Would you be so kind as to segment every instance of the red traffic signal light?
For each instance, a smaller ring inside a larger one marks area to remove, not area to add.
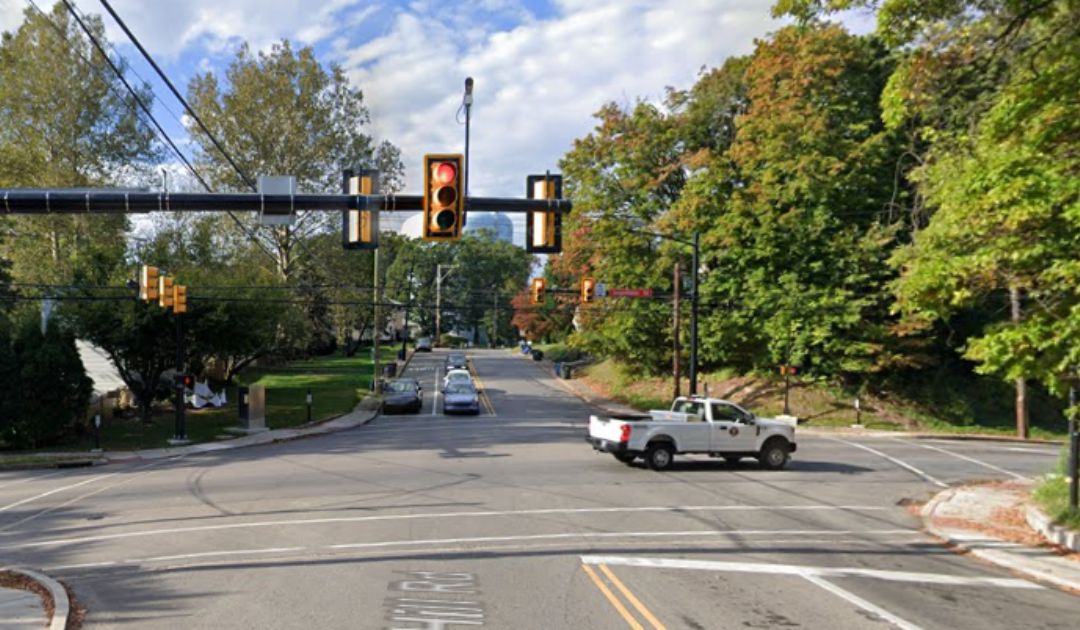
[[[184,374],[182,378],[182,383],[184,387],[190,389],[194,387],[195,381],[194,376],[190,374]]]
[[[464,225],[465,206],[463,157],[459,154],[427,154],[424,159],[423,227],[422,235],[424,240],[434,241],[459,239]]]

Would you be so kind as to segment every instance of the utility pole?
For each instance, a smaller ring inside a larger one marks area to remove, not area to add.
[[[409,335],[409,315],[413,297],[413,269],[411,265],[407,278],[408,277],[407,293],[404,308],[405,312],[404,317],[404,325],[402,337],[402,344],[399,356],[400,360],[404,361],[407,356],[407,342]]]
[[[441,287],[444,277],[441,270],[445,267],[448,269],[446,276],[449,277],[449,270],[454,268],[458,265],[448,265],[438,264],[436,277],[437,281],[436,311],[435,316],[435,336],[434,343],[437,345],[441,336]]]
[[[1071,510],[1075,512],[1078,508],[1078,495],[1080,495],[1080,482],[1077,478],[1080,473],[1080,430],[1077,419],[1078,414],[1077,403],[1077,381],[1080,377],[1074,369],[1072,384],[1069,389],[1069,418],[1068,423],[1069,445],[1069,454],[1067,472],[1069,479],[1069,505]]]
[[[379,392],[378,384],[380,380],[380,338],[381,334],[380,319],[381,314],[380,310],[379,273],[379,248],[373,249],[373,274],[374,278],[373,299],[373,343],[372,347],[373,355],[373,373],[372,382],[374,392]]]
[[[699,255],[700,235],[696,230],[693,235],[692,278],[692,298],[691,331],[690,386],[690,395],[697,395],[699,339],[698,326],[699,298],[700,293],[699,282]]]
[[[493,295],[493,334],[489,344],[491,348],[495,348],[498,334],[498,295],[497,291]]]
[[[673,307],[674,328],[673,331],[673,362],[674,384],[674,398],[678,398],[681,394],[680,345],[680,296],[681,274],[680,263],[676,262],[674,266],[674,284]]]
[[[1029,436],[1029,424],[1028,407],[1026,397],[1026,379],[1022,376],[1015,379],[1016,395],[1015,408],[1017,435],[1026,440]],[[1014,325],[1018,325],[1022,320],[1020,288],[1012,284],[1009,289],[1011,308],[1011,319]]]

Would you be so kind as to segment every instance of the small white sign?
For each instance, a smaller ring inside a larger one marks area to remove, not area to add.
[[[296,195],[296,176],[258,176],[258,190],[260,194],[273,195]],[[268,211],[264,209],[259,212],[259,224],[270,226],[292,225],[295,223],[295,212],[291,210],[283,212],[276,210]]]
[[[607,293],[607,288],[605,283],[597,282],[595,289],[595,293],[596,297],[606,297]]]

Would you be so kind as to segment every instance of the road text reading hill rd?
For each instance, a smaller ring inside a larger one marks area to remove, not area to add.
[[[482,603],[478,601],[468,601],[452,598],[459,595],[479,595],[476,577],[471,573],[413,571],[405,573],[406,579],[390,583],[389,589],[394,595],[386,599],[388,630],[439,630],[460,626],[483,626],[486,617]]]

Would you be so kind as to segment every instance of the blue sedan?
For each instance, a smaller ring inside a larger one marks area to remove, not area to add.
[[[480,408],[478,393],[475,387],[470,383],[458,381],[448,383],[443,391],[444,397],[443,409],[445,414],[456,413],[464,413],[479,414]]]

